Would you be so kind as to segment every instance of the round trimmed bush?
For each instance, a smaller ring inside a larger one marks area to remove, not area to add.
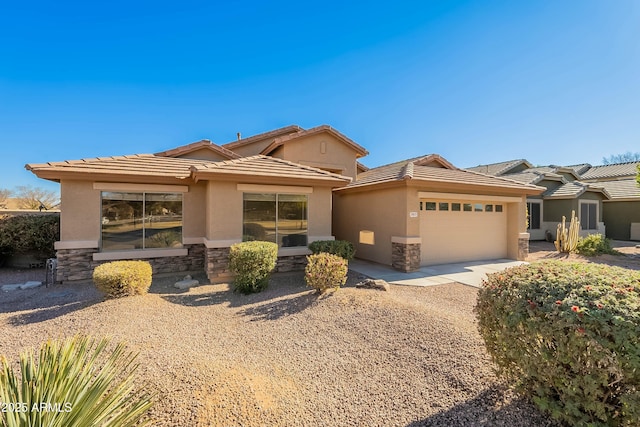
[[[148,261],[115,261],[99,265],[94,269],[93,276],[93,280],[97,288],[111,298],[115,298],[133,295],[141,295],[147,293],[152,281],[152,268]]]
[[[305,269],[305,280],[308,286],[315,288],[318,293],[322,293],[331,288],[337,289],[346,283],[348,269],[347,264],[347,260],[337,255],[326,253],[320,253],[307,256],[307,265]]]
[[[263,241],[249,241],[235,244],[230,247],[230,263],[229,267],[234,276],[233,285],[235,290],[246,294],[263,291],[268,285],[270,274],[276,267],[278,247],[276,243]]]
[[[479,329],[490,355],[497,367],[497,372],[556,419],[577,426],[635,426],[640,418],[640,272],[604,265],[560,262],[556,261],[524,265],[490,275],[479,292],[475,310],[479,323]]]

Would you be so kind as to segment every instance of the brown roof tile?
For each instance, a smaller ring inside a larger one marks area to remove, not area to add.
[[[640,187],[635,179],[627,179],[623,180],[617,180],[597,182],[592,184],[592,187],[603,187],[609,194],[612,201],[624,199],[625,200],[636,200],[640,201]]]
[[[284,127],[273,130],[234,141],[221,145],[229,150],[233,150],[238,147],[248,145],[253,143],[257,141],[263,141],[270,138],[275,138],[289,134],[299,132],[304,129],[297,125],[291,125]]]
[[[195,151],[201,149],[208,149],[228,159],[235,159],[241,156],[228,149],[218,145],[204,138],[203,140],[192,143],[154,154],[157,156],[166,157],[178,157]]]
[[[260,153],[263,154],[269,154],[276,148],[282,145],[288,141],[302,137],[324,132],[330,133],[350,147],[356,151],[359,156],[358,157],[366,156],[369,152],[364,148],[340,132],[328,125],[322,125],[310,129],[288,134],[280,137],[275,138],[273,142]]]
[[[581,179],[586,180],[590,180],[625,177],[635,177],[638,172],[638,165],[640,165],[640,160],[635,162],[630,162],[607,165],[597,166],[592,167],[581,176]]]
[[[534,167],[527,160],[521,159],[513,160],[489,164],[475,166],[475,167],[466,168],[466,170],[472,171],[494,176],[498,176],[507,173],[511,169],[521,164],[525,164],[529,168]]]
[[[549,189],[543,193],[543,199],[572,199],[580,197],[584,192],[598,192],[604,194],[605,199],[609,199],[609,193],[598,185],[598,187],[577,181],[572,181],[553,189]]]

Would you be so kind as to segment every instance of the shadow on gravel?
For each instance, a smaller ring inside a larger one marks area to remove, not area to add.
[[[274,320],[303,311],[319,301],[329,297],[333,293],[329,292],[322,295],[318,295],[304,284],[303,273],[299,272],[274,274],[271,279],[268,288],[262,292],[246,295],[235,292],[227,285],[211,285],[216,289],[212,292],[202,293],[198,292],[198,286],[190,291],[179,293],[172,291],[163,294],[162,290],[158,290],[162,298],[171,303],[194,307],[217,305],[223,304],[232,308],[243,308],[239,311],[240,315],[252,317],[251,321],[259,321]]]
[[[42,322],[53,319],[101,302],[105,299],[94,287],[89,288],[84,285],[55,285],[48,288],[42,287],[35,289],[5,292],[0,303],[0,313],[7,313],[24,312],[7,318],[8,323],[15,326]]]
[[[524,398],[513,400],[508,404],[503,406],[505,388],[496,385],[486,390],[474,398],[445,411],[436,414],[425,419],[410,423],[405,427],[466,427],[471,426],[498,427],[502,426],[509,427],[559,427],[560,425],[541,412]]]

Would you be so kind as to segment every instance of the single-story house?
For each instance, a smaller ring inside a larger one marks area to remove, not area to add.
[[[212,282],[229,280],[228,262],[229,246],[245,240],[266,240],[279,245],[278,270],[299,268],[304,265],[310,241],[338,238],[350,240],[356,245],[359,257],[393,266],[405,272],[423,265],[466,260],[506,257],[520,259],[526,258],[529,236],[526,232],[526,198],[540,193],[544,188],[516,181],[458,169],[439,156],[431,155],[370,169],[358,161],[369,153],[364,148],[333,128],[325,125],[309,129],[289,126],[261,134],[219,145],[204,140],[153,154],[140,154],[25,165],[38,177],[59,182],[61,187],[61,238],[56,244],[59,281],[87,280],[97,264],[113,260],[147,259],[156,273],[204,270]]]
[[[604,200],[603,207],[603,219],[606,226],[606,234],[609,238],[621,240],[640,240],[640,187],[636,179],[640,165],[640,161],[590,167],[581,174],[581,180],[595,186],[603,188],[610,196],[609,200]]]
[[[445,263],[498,258],[524,259],[528,253],[528,235],[526,231],[526,198],[541,193],[544,188],[507,179],[459,169],[439,155],[431,154],[370,169],[359,174],[354,182],[334,190],[334,233],[337,238],[348,240],[355,244],[358,257],[384,264],[390,264],[400,271],[412,271],[424,266]]]
[[[572,210],[576,213],[580,222],[580,236],[598,233],[605,235],[606,229],[603,214],[603,203],[611,199],[609,192],[603,187],[582,180],[581,173],[588,169],[586,164],[566,167],[558,166],[551,166],[535,167],[523,158],[509,161],[485,165],[479,165],[466,170],[485,173],[525,183],[544,187],[546,191],[537,195],[532,195],[527,198],[527,222],[531,240],[545,240],[548,234],[555,239],[557,226],[561,221],[563,216],[570,220]]]

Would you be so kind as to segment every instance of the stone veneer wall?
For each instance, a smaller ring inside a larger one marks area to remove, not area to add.
[[[225,281],[232,277],[232,275],[229,269],[229,261],[230,247],[224,247],[222,248],[207,248],[205,254],[205,269],[208,279],[213,283]]]
[[[421,258],[420,253],[421,243],[409,244],[394,242],[392,242],[392,267],[397,270],[405,272],[417,271],[420,267]]]
[[[518,240],[518,251],[517,260],[523,261],[524,260],[528,257],[529,251],[529,238],[527,237],[520,237]]]
[[[293,256],[283,256],[278,258],[275,270],[276,272],[280,272],[297,271],[304,270],[307,264],[306,255],[297,255]]]
[[[57,259],[56,282],[62,282],[91,280],[95,267],[108,261],[93,261],[93,253],[98,252],[97,248],[92,248],[88,249],[79,249],[57,250]],[[204,245],[197,244],[195,245],[183,245],[188,251],[187,256],[167,257],[143,259],[151,264],[154,274],[182,272],[194,272],[204,270],[205,252]]]

